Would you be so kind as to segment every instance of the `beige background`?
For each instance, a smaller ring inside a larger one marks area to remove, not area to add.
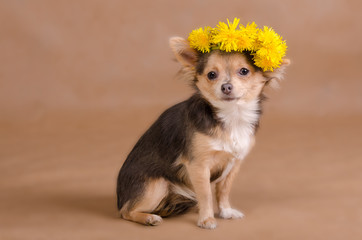
[[[362,153],[361,144],[362,126],[362,76],[361,71],[362,43],[362,5],[360,1],[281,1],[102,1],[98,0],[58,1],[40,1],[0,0],[0,239],[258,239],[362,239]],[[168,47],[168,38],[176,35],[186,37],[191,30],[206,25],[215,26],[218,22],[240,16],[242,24],[254,20],[259,26],[270,25],[288,41],[288,57],[293,60],[281,89],[270,93],[255,148],[247,158],[232,190],[232,204],[246,213],[246,218],[239,221],[218,220],[219,226],[215,231],[200,230],[195,225],[198,216],[193,213],[165,220],[163,225],[155,228],[145,227],[118,219],[115,207],[115,180],[120,166],[137,139],[157,117],[166,108],[188,97],[192,92],[186,83],[174,77],[179,68]]]

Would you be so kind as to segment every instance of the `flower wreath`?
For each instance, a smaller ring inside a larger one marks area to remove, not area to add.
[[[276,33],[273,29],[266,26],[262,29],[257,28],[256,22],[248,23],[245,27],[239,24],[240,19],[236,18],[231,24],[227,18],[227,24],[220,21],[216,28],[207,27],[195,29],[190,33],[188,38],[191,48],[203,53],[210,52],[210,50],[218,49],[222,51],[230,52],[235,51],[250,51],[253,57],[254,64],[259,67],[264,71],[272,71],[276,68],[279,68],[283,60],[282,59],[285,55],[287,47],[286,42],[282,40],[282,37]]]

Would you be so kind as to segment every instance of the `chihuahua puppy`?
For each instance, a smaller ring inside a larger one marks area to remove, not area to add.
[[[147,225],[159,225],[164,217],[181,214],[197,206],[199,213],[197,225],[202,228],[214,229],[217,225],[214,215],[211,183],[215,183],[216,191],[216,198],[219,210],[218,217],[226,219],[237,219],[243,217],[243,213],[231,207],[229,200],[229,195],[233,181],[243,160],[253,146],[255,132],[258,127],[264,88],[271,83],[281,80],[285,67],[289,64],[289,60],[284,60],[280,68],[264,72],[253,64],[252,57],[249,52],[224,52],[217,50],[213,50],[209,53],[200,53],[191,48],[188,41],[182,38],[176,37],[170,39],[170,45],[177,59],[182,65],[182,71],[191,81],[195,91],[189,99],[166,110],[138,141],[126,159],[118,175],[117,188],[118,207],[121,217],[128,220]]]

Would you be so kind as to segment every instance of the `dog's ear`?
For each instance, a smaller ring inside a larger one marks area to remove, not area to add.
[[[284,77],[285,69],[286,71],[287,66],[289,66],[291,62],[290,59],[284,59],[279,68],[273,70],[275,71],[267,71],[263,73],[263,74],[265,78],[266,76],[268,85],[273,88],[279,88],[279,84]]]
[[[180,37],[171,37],[169,41],[170,46],[175,55],[176,59],[185,67],[190,67],[192,68],[196,66],[198,55],[196,51],[190,47],[189,42],[186,40]]]

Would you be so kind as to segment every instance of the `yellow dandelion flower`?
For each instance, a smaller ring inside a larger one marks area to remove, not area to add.
[[[279,56],[276,54],[266,54],[261,50],[259,51],[257,51],[254,55],[254,61],[255,65],[261,68],[262,68],[263,71],[273,71],[273,69],[280,67],[281,59],[280,61],[280,56]]]
[[[189,35],[188,39],[190,43],[190,47],[195,49],[204,53],[206,52],[210,52],[210,35],[211,27],[205,27],[204,29],[202,28],[196,29],[192,31]]]
[[[256,40],[256,52],[254,55],[254,61],[256,66],[261,67],[265,71],[273,71],[273,69],[280,67],[280,63],[282,62],[282,59],[285,55],[287,47],[285,41],[282,40],[281,36],[274,32],[274,30],[265,26],[264,29],[259,31]]]
[[[257,34],[259,30],[257,27],[257,24],[254,22],[250,23],[248,23],[246,27],[245,27],[241,25],[241,28],[243,28],[246,35],[247,33],[250,37],[255,38],[257,37]]]
[[[240,19],[236,18],[235,18],[233,22],[231,24],[227,18],[227,20],[228,24],[221,22],[220,21],[215,31],[212,41],[214,44],[218,45],[220,50],[228,52],[235,51],[239,50],[238,49],[238,43],[240,36],[240,31],[236,29],[238,27]]]
[[[241,51],[247,50],[248,51],[253,51],[255,48],[255,41],[257,37],[258,28],[254,21],[250,24],[249,22],[245,28],[243,25],[240,25],[240,32],[237,44],[238,44],[238,50]]]

